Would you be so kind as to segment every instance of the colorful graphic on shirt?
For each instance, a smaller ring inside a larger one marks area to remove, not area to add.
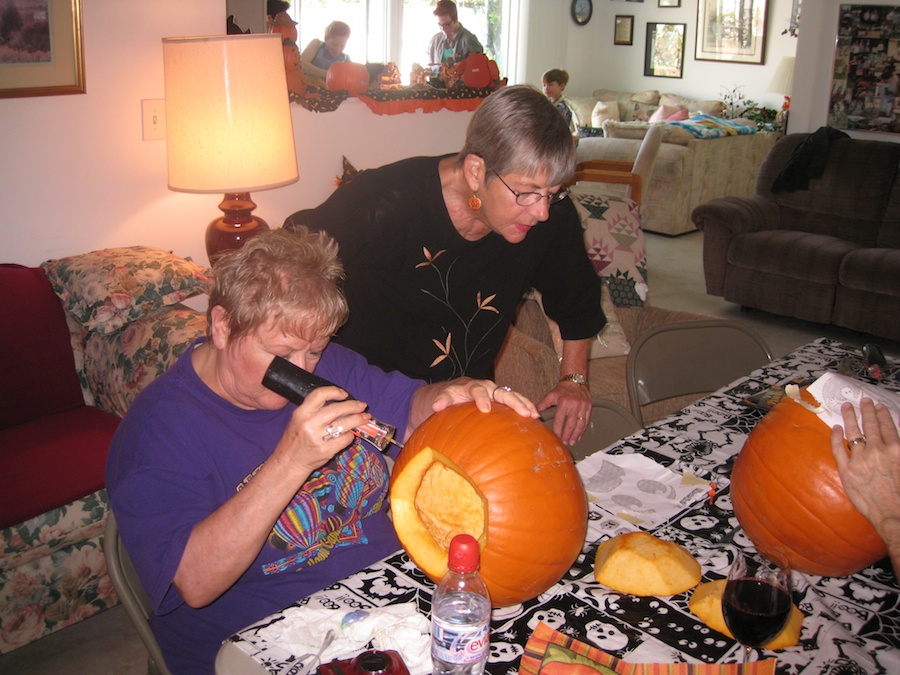
[[[311,566],[326,559],[334,548],[367,543],[362,520],[380,510],[385,499],[388,473],[381,459],[358,442],[331,460],[326,466],[312,474],[276,522],[269,537],[269,544],[276,548],[290,552],[286,557],[263,566],[264,575],[288,571],[301,566]]]

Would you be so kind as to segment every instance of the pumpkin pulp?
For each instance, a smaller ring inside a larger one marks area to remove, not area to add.
[[[446,570],[450,542],[455,535],[462,533],[471,534],[484,548],[487,519],[487,504],[484,495],[451,460],[430,448],[426,448],[409,462],[391,488],[393,518],[396,530],[405,549],[417,551],[417,562],[429,576],[440,578]]]

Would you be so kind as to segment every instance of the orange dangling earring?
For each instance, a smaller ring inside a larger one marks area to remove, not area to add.
[[[467,205],[471,210],[476,211],[480,210],[482,207],[482,201],[474,193],[467,201]]]

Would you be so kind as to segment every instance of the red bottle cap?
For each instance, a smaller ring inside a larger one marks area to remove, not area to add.
[[[458,572],[470,572],[478,569],[480,554],[478,544],[474,537],[468,534],[458,534],[452,539],[449,550],[448,567],[452,570]]]

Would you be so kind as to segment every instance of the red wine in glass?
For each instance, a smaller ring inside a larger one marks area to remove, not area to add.
[[[726,605],[723,610],[728,628],[741,644],[750,647],[761,647],[774,639],[787,623],[791,608],[791,599],[786,591],[769,582],[756,579],[743,578],[728,582],[731,587],[729,591],[727,586],[723,601]]]
[[[730,570],[722,600],[722,610],[727,627],[744,648],[743,662],[747,662],[751,648],[762,647],[776,637],[786,624],[791,613],[790,572],[786,562],[780,565],[767,560],[761,562],[749,560],[744,554],[739,554]]]

